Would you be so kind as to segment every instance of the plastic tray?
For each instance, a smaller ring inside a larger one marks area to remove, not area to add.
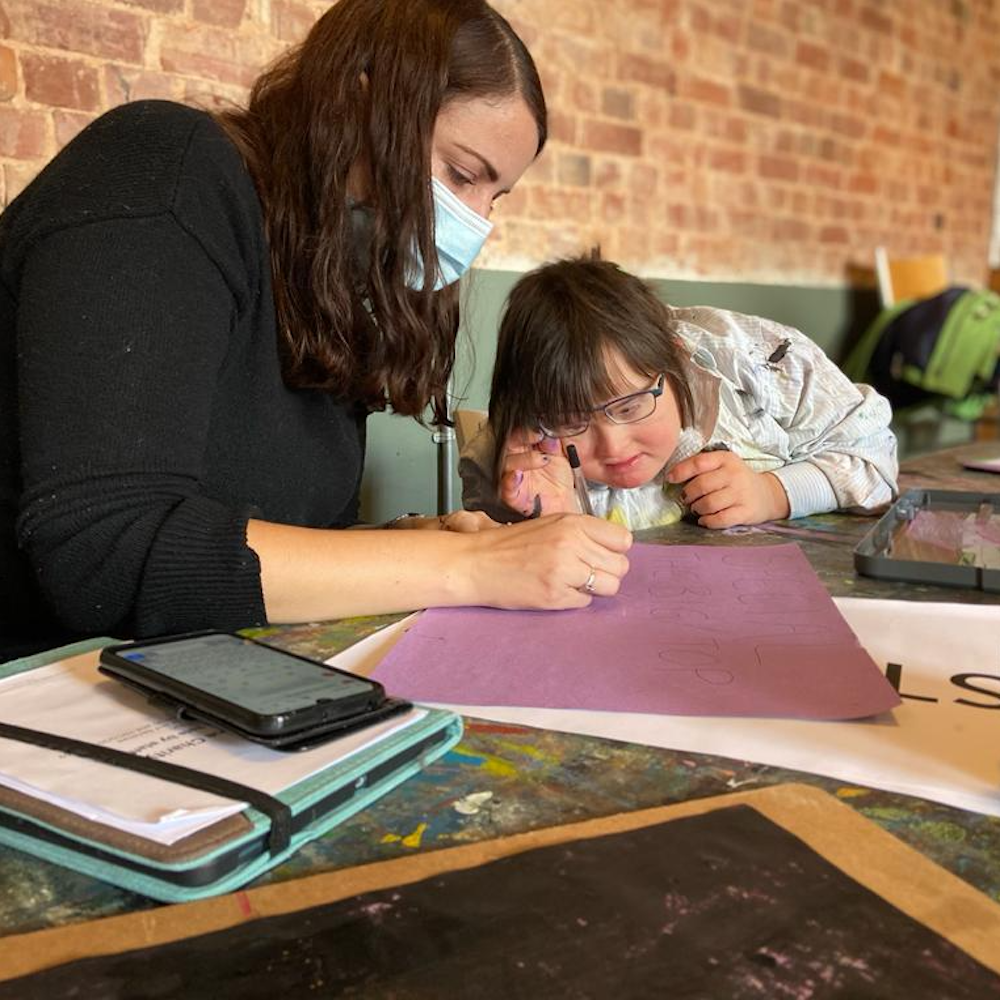
[[[854,566],[860,574],[878,578],[979,589],[987,592],[1000,593],[1000,493],[913,489],[904,493],[882,517],[854,549]]]

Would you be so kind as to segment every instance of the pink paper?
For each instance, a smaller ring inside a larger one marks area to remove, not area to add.
[[[515,612],[484,608],[430,609],[421,616],[373,673],[391,694],[416,700],[452,704],[536,707],[693,715],[844,719],[870,716],[900,704],[899,696],[858,641],[797,545],[724,547],[635,544],[629,553],[631,568],[617,598],[596,598],[588,608],[561,612]]]
[[[993,458],[987,458],[979,460],[964,460],[962,463],[966,469],[990,472],[995,473],[1000,473],[1000,456]]]

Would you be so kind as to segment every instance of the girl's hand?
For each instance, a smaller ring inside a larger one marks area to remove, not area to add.
[[[483,512],[458,510],[445,515],[430,516],[417,514],[401,516],[385,524],[377,525],[358,525],[353,527],[371,529],[420,530],[444,530],[465,533],[500,527],[501,523],[495,521]]]
[[[667,475],[669,483],[684,483],[681,499],[698,516],[699,525],[710,528],[721,528],[744,524],[754,524],[769,520],[787,518],[790,512],[789,502],[779,479],[772,474],[754,472],[738,455],[728,451],[702,452],[677,464]]]
[[[438,519],[440,528],[448,531],[464,533],[472,533],[505,526],[500,522],[495,521],[483,511],[474,511],[458,510],[442,516]]]
[[[574,491],[572,471],[558,441],[526,430],[511,435],[506,444],[504,464],[499,486],[500,499],[505,505],[527,517],[564,512],[579,512]]]
[[[631,535],[624,527],[592,517],[558,514],[542,517],[465,537],[473,546],[470,582],[476,603],[508,609],[566,609],[588,606],[594,596],[611,596],[617,593],[629,565],[625,554],[633,542]]]

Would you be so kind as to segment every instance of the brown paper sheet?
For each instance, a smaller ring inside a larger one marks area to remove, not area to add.
[[[293,912],[371,891],[414,882],[442,872],[474,867],[495,859],[538,847],[633,829],[740,804],[748,804],[791,833],[852,878],[948,940],[988,968],[1000,974],[1000,906],[826,793],[810,786],[789,784],[770,788],[708,798],[525,833],[498,840],[447,849],[238,892],[213,899],[0,939],[0,980],[21,976],[83,957],[113,954],[188,938],[228,928],[250,920]]]

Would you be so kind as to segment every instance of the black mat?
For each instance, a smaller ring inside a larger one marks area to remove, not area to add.
[[[113,956],[82,960],[0,985],[2,1000],[214,998],[284,1000],[301,997],[358,997],[403,1000],[548,998],[644,998],[744,1000],[766,998],[879,998],[885,1000],[1000,998],[1000,979],[944,939],[850,879],[793,836],[745,805],[632,831],[543,848],[484,865],[183,941]]]

